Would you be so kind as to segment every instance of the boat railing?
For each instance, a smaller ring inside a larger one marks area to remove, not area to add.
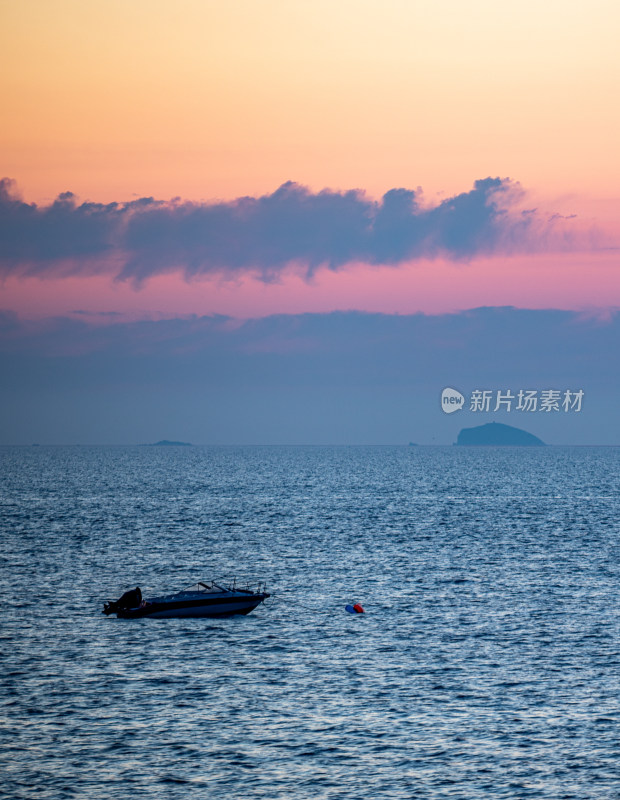
[[[261,594],[266,592],[266,582],[258,580],[238,579],[236,576],[231,578],[217,578],[211,582],[213,586],[222,589],[228,589],[232,591],[241,591]]]

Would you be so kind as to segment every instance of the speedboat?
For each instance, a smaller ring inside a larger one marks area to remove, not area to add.
[[[259,584],[255,591],[247,586],[243,588],[237,587],[236,582],[226,585],[211,581],[197,583],[186,589],[172,594],[143,599],[139,587],[124,594],[116,601],[105,603],[103,613],[107,615],[115,613],[118,618],[132,619],[146,617],[161,618],[214,617],[225,617],[237,614],[248,614],[271,595],[265,591],[265,584]]]

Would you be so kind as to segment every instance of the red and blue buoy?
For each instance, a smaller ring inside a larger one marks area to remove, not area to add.
[[[353,605],[346,605],[345,608],[346,611],[353,614],[365,613],[363,607],[358,603],[357,603]]]

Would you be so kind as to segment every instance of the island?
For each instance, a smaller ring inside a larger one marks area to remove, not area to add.
[[[513,446],[545,446],[544,442],[533,434],[518,428],[500,423],[493,422],[475,427],[462,429],[458,435],[456,445],[490,445]]]
[[[194,446],[190,443],[177,441],[161,440],[155,443],[151,443],[143,446],[183,446],[185,447],[190,446]]]

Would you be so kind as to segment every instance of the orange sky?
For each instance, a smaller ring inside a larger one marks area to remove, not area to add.
[[[91,4],[78,0],[0,0],[0,84],[4,116],[0,131],[0,174],[15,178],[29,201],[46,202],[65,189],[96,201],[127,200],[136,195],[195,198],[229,197],[271,191],[288,178],[318,189],[362,187],[377,196],[392,186],[423,187],[429,197],[466,190],[475,179],[491,175],[512,178],[549,197],[569,195],[615,198],[620,180],[620,106],[618,102],[620,5],[610,0],[497,2],[493,0],[312,0],[234,0],[114,0]]]
[[[315,190],[360,188],[377,197],[393,186],[422,187],[428,204],[470,188],[475,180],[489,175],[516,179],[528,190],[528,203],[578,217],[581,228],[607,231],[606,244],[616,245],[620,204],[620,105],[617,101],[620,76],[620,5],[610,0],[522,0],[515,2],[444,0],[233,0],[109,0],[104,4],[75,0],[0,0],[0,90],[4,112],[0,133],[0,175],[14,178],[26,201],[45,204],[67,189],[83,199],[104,202],[151,195],[157,198],[211,199],[268,193],[290,178]],[[273,286],[245,277],[238,283],[203,280],[188,285],[179,275],[151,279],[140,292],[106,278],[47,280],[10,278],[1,287],[0,308],[14,308],[24,315],[117,310],[126,315],[217,312],[240,316],[353,307],[382,311],[434,313],[481,305],[580,308],[620,305],[617,250],[477,260],[472,265],[424,262],[397,269],[358,268],[319,273],[311,285],[291,273]]]

